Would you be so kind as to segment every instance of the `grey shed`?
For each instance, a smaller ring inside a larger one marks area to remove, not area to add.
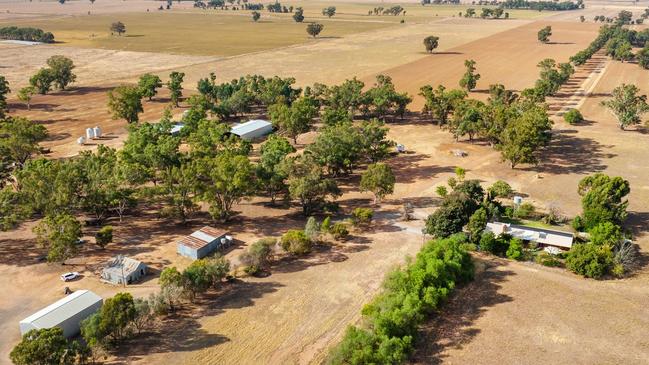
[[[101,271],[101,280],[113,284],[130,284],[139,280],[147,274],[147,266],[140,261],[124,256],[117,256],[110,260],[105,268]]]
[[[19,323],[21,334],[24,334],[34,329],[44,329],[56,327],[62,328],[64,336],[69,338],[74,336],[80,332],[80,322],[99,310],[103,303],[102,298],[93,292],[86,290],[79,290],[71,294],[44,308],[24,319]]]

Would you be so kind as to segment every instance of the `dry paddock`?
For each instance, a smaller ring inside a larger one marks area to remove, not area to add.
[[[629,227],[633,229],[643,252],[649,251],[648,228],[649,180],[647,137],[641,130],[619,131],[612,117],[598,105],[619,82],[636,82],[647,92],[647,73],[632,64],[610,63],[585,100],[576,100],[588,121],[573,127],[556,120],[555,137],[539,166],[511,169],[499,159],[498,153],[482,143],[455,142],[449,133],[416,116],[390,122],[390,137],[411,151],[389,161],[399,179],[394,194],[381,207],[380,220],[373,232],[359,233],[347,244],[319,250],[305,259],[281,261],[267,278],[244,279],[225,293],[208,297],[198,307],[163,321],[161,330],[129,346],[112,361],[117,364],[271,364],[318,363],[341,335],[346,325],[358,320],[361,307],[376,293],[385,271],[419,249],[421,220],[408,227],[395,220],[402,202],[412,202],[422,214],[436,204],[435,187],[445,182],[457,165],[467,169],[467,176],[489,183],[499,178],[507,181],[541,208],[556,203],[567,216],[580,212],[576,186],[580,178],[597,171],[622,175],[631,182]],[[478,280],[461,291],[448,307],[426,325],[414,359],[415,363],[554,364],[644,364],[649,362],[649,344],[646,336],[649,314],[649,273],[646,267],[628,279],[599,282],[580,278],[563,270],[478,257]],[[475,96],[484,97],[488,84],[498,82],[518,90],[531,85],[537,76],[536,63],[547,56],[562,61],[587,45],[597,32],[592,24],[552,22],[555,44],[539,45],[534,34],[545,22],[534,22],[478,40],[443,49],[436,55],[415,54],[366,67],[365,80],[383,70],[394,77],[397,86],[414,94],[426,83],[456,86],[464,59],[475,58],[482,76]],[[3,357],[17,340],[17,320],[59,297],[62,286],[56,276],[70,268],[36,263],[41,252],[33,249],[33,238],[28,224],[17,232],[0,234],[0,286],[9,290],[0,302],[3,335],[0,345]],[[173,240],[189,230],[155,218],[155,211],[120,224],[115,222],[119,240],[108,252],[88,251],[89,267],[113,253],[125,252],[153,263],[154,268],[188,264],[175,255]],[[235,258],[247,243],[264,236],[277,236],[287,229],[304,225],[295,207],[288,211],[266,206],[260,198],[236,206],[241,215],[228,227],[241,242],[227,257]],[[98,98],[91,103],[60,101],[57,108],[72,104],[68,122],[58,120],[56,134],[94,123],[92,114],[75,119],[82,109],[98,110],[103,101]],[[348,212],[353,206],[369,204],[370,195],[356,193],[357,175],[346,181],[341,206]],[[99,284],[90,268],[78,267],[87,276],[69,286],[91,288],[106,296],[121,289]],[[304,55],[309,61],[326,54],[302,45],[296,54],[279,50],[277,71],[289,72],[280,61]],[[129,289],[141,297],[155,289],[155,279]],[[572,83],[579,85],[596,69],[589,66],[579,70]],[[321,64],[295,71],[326,78]],[[191,79],[210,71],[186,67]],[[434,26],[452,30],[457,20],[446,20]],[[469,156],[461,159],[449,153],[453,149],[467,150]],[[52,118],[46,109],[36,109],[33,113],[43,119]],[[570,98],[574,91],[571,84],[562,91],[562,97]],[[342,56],[337,63],[359,68]],[[210,223],[203,215],[192,224]],[[48,103],[48,95],[37,102]],[[381,60],[377,51],[371,59]]]

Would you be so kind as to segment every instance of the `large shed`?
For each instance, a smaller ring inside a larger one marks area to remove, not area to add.
[[[484,231],[491,232],[496,236],[504,234],[529,242],[534,242],[542,246],[550,246],[562,249],[570,249],[573,244],[574,235],[569,232],[551,230],[527,226],[509,224],[509,223],[494,222],[492,223],[487,223]]]
[[[232,242],[232,237],[228,235],[226,231],[218,230],[208,226],[205,226],[189,235],[184,237],[178,241],[177,252],[181,255],[193,259],[199,259],[204,257],[216,250],[229,246]]]
[[[242,139],[250,141],[251,140],[262,137],[273,132],[273,124],[265,120],[250,120],[250,121],[233,126],[230,133],[237,135]]]
[[[63,335],[68,338],[77,335],[80,331],[80,322],[99,310],[103,303],[102,298],[93,292],[86,290],[78,290],[71,294],[44,308],[24,319],[19,323],[21,334],[24,334],[33,329],[41,329],[59,327],[63,330]]]
[[[130,284],[141,279],[147,272],[147,266],[140,261],[124,256],[118,256],[111,259],[103,269],[101,273],[101,280],[113,284]]]

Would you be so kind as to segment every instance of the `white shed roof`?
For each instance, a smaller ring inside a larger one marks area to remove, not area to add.
[[[251,120],[241,124],[236,125],[231,129],[231,133],[236,134],[234,135],[242,136],[254,131],[267,128],[273,124],[265,120]]]
[[[78,290],[71,294],[44,308],[22,320],[21,323],[30,323],[38,328],[51,328],[58,325],[67,319],[72,317],[82,311],[102,301],[102,298],[93,292],[86,290]]]

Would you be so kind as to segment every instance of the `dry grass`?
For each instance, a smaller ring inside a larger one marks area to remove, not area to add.
[[[629,228],[633,230],[644,253],[649,249],[649,185],[647,137],[643,130],[620,132],[611,115],[598,105],[620,82],[635,82],[647,93],[647,73],[633,64],[611,63],[584,103],[570,97],[604,61],[598,57],[579,71],[551,104],[553,114],[569,103],[578,102],[588,122],[569,127],[556,117],[555,136],[540,165],[510,170],[493,149],[481,143],[456,142],[451,135],[415,114],[390,123],[390,138],[405,145],[409,152],[389,160],[399,180],[394,193],[381,207],[380,222],[373,232],[356,234],[353,240],[340,246],[322,247],[307,258],[281,261],[268,278],[246,278],[227,292],[207,297],[199,306],[163,322],[159,331],[114,357],[116,363],[141,364],[320,363],[327,348],[338,340],[346,326],[359,318],[360,308],[376,293],[385,271],[419,249],[421,220],[407,226],[393,220],[399,208],[406,201],[414,204],[420,217],[436,207],[435,188],[452,175],[454,166],[465,167],[468,177],[489,183],[502,178],[541,208],[553,203],[569,216],[581,211],[576,186],[581,177],[600,171],[631,180]],[[642,364],[649,360],[649,344],[646,339],[648,275],[646,267],[630,279],[602,282],[583,279],[559,269],[481,258],[479,280],[460,293],[443,315],[426,326],[415,360],[419,363],[611,363]],[[370,82],[374,74],[387,70],[400,88],[414,94],[426,83],[456,86],[464,59],[475,58],[482,76],[475,97],[484,98],[488,84],[498,82],[517,90],[531,85],[537,76],[536,63],[547,56],[563,62],[595,37],[597,25],[552,22],[555,44],[539,45],[534,34],[545,22],[450,19],[398,26],[259,53],[258,57],[198,60],[196,66],[176,66],[188,73],[187,86],[214,69],[222,80],[248,72],[297,77],[301,85],[320,81],[331,83],[357,74]],[[57,280],[60,273],[74,269],[83,271],[84,279],[69,284],[73,289],[89,288],[107,297],[122,289],[100,284],[90,268],[47,265],[35,261],[43,253],[34,249],[29,223],[17,231],[0,234],[0,286],[7,290],[0,303],[2,363],[11,347],[19,339],[17,321],[61,296],[62,283]],[[59,153],[75,153],[73,139],[84,127],[98,125],[118,136],[124,136],[124,122],[109,123],[105,108],[105,89],[89,90],[80,75],[79,88],[69,94],[38,97],[35,102],[43,105],[30,112],[17,112],[48,124],[57,141],[47,141]],[[115,253],[128,253],[153,264],[154,268],[188,264],[175,254],[174,239],[192,229],[156,219],[154,210],[116,226],[118,240],[105,252],[89,248],[82,257],[89,267]],[[243,244],[226,255],[234,260],[246,243],[305,224],[294,206],[287,210],[267,207],[261,197],[235,207],[241,214],[227,227]],[[113,86],[117,80],[131,80],[156,58],[143,57],[113,75],[92,72],[93,62],[80,62],[80,70],[101,87]],[[346,180],[341,205],[345,212],[371,201],[370,195],[357,193],[358,175]],[[443,34],[440,54],[424,55],[420,47],[423,34]],[[27,47],[3,60],[3,64],[18,64],[22,57],[42,57]],[[127,289],[142,297],[156,288],[155,279]],[[157,116],[165,102],[147,104],[146,120]],[[469,155],[463,159],[451,155],[451,149],[464,149]],[[192,225],[213,224],[203,214]],[[10,67],[14,79],[25,69]],[[376,5],[352,3],[359,9]]]

